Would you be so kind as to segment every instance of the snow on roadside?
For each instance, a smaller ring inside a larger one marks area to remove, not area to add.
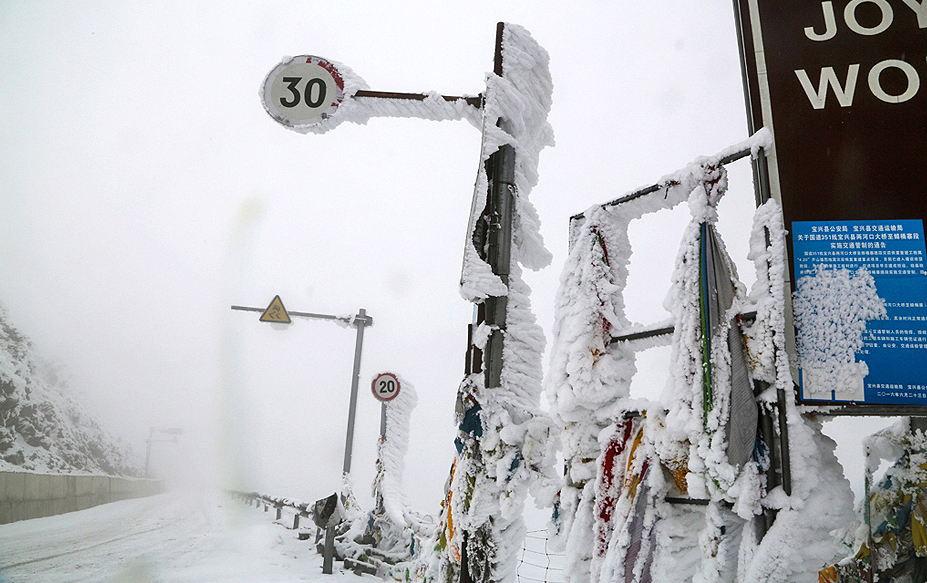
[[[298,540],[291,518],[274,521],[274,513],[243,505],[219,492],[196,492],[188,491],[114,503],[64,515],[0,525],[0,581],[39,583],[98,583],[102,582],[163,583],[275,583],[322,580],[333,583],[341,580],[358,581],[354,573],[341,570],[336,563],[334,575],[323,575],[321,571],[322,557],[315,550],[314,535],[307,540]],[[382,580],[365,575],[371,582]]]

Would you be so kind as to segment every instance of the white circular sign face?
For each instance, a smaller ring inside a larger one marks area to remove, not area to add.
[[[266,77],[263,89],[263,104],[268,113],[281,124],[291,127],[305,126],[317,124],[331,116],[343,100],[344,84],[343,77],[333,65],[324,59],[307,55],[292,58],[277,65]]]
[[[383,373],[374,378],[371,389],[374,395],[377,399],[384,402],[392,400],[399,394],[400,388],[400,384],[398,378],[393,373]]]

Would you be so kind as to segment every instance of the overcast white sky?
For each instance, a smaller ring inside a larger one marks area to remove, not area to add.
[[[376,118],[365,126],[346,124],[325,135],[301,135],[282,128],[264,112],[257,92],[266,74],[286,55],[313,54],[346,64],[375,90],[477,94],[492,66],[495,23],[502,20],[522,25],[549,51],[555,87],[551,117],[558,145],[541,153],[539,183],[532,194],[554,262],[548,269],[527,275],[536,312],[550,340],[553,298],[565,256],[568,217],[748,137],[731,1],[437,2],[54,2],[29,0],[0,2],[0,300],[46,356],[68,367],[73,388],[85,394],[89,406],[141,453],[149,427],[184,427],[188,433],[179,444],[156,444],[152,464],[164,473],[191,472],[179,459],[222,436],[233,445],[251,486],[311,500],[333,491],[341,465],[355,331],[322,321],[299,320],[283,333],[257,321],[259,315],[230,311],[231,304],[264,307],[278,293],[289,310],[351,315],[364,306],[376,324],[366,332],[354,462],[357,490],[366,496],[372,476],[379,413],[368,387],[376,372],[393,370],[415,385],[419,395],[406,478],[415,508],[435,511],[453,452],[453,398],[460,379],[471,307],[457,293],[463,243],[479,152],[479,132],[466,123]],[[631,320],[646,322],[665,319],[661,306],[686,210],[642,223],[636,233],[629,306]],[[753,199],[747,163],[739,164],[722,211],[722,233],[747,285],[755,278],[745,256]],[[655,370],[638,385],[639,396],[656,397],[665,373]]]

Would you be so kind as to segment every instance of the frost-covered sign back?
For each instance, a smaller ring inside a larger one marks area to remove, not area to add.
[[[924,332],[923,221],[927,216],[927,22],[927,0],[737,0],[752,128],[768,127],[776,141],[767,158],[769,194],[780,202],[789,239],[790,273],[795,298],[798,359],[801,366],[801,396],[803,400],[926,405],[927,370],[921,364],[927,357],[922,348]]]

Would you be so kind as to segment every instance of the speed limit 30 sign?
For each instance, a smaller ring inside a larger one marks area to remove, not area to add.
[[[371,388],[374,396],[379,400],[385,402],[393,400],[398,396],[400,389],[400,383],[396,375],[389,373],[382,373],[374,378]]]
[[[333,114],[343,100],[345,84],[343,76],[333,64],[324,59],[309,55],[302,55],[280,62],[266,77],[263,87],[263,104],[268,113],[281,124],[291,127],[309,126],[322,122]]]

